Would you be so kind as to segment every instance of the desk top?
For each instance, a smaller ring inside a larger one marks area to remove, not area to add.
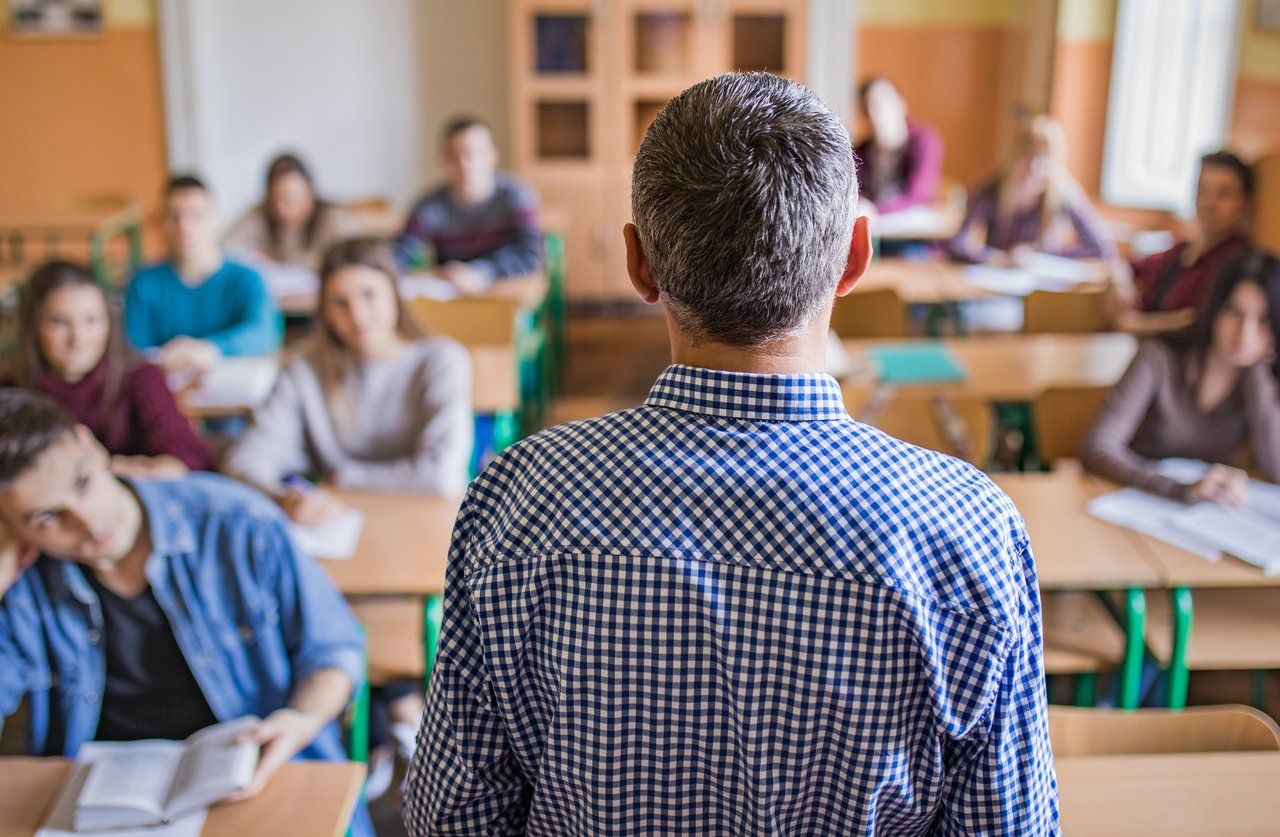
[[[1248,752],[1070,757],[1057,759],[1062,829],[1068,835],[1121,835],[1156,834],[1172,837],[1213,834],[1217,837],[1274,833],[1280,822],[1280,752]]]
[[[349,560],[320,562],[342,593],[349,595],[431,595],[443,592],[449,544],[461,501],[461,497],[449,498],[435,496],[339,491],[341,499],[364,513],[364,523],[355,555]]]
[[[893,288],[906,304],[937,304],[987,299],[1004,295],[975,286],[967,280],[966,265],[940,258],[932,259],[911,259],[891,257],[872,260],[864,277],[855,285],[854,293]],[[1094,290],[1104,288],[1108,268],[1097,262],[1097,280],[1082,283],[1076,287]]]
[[[0,229],[33,232],[55,231],[67,234],[89,234],[101,227],[119,223],[136,223],[140,220],[138,207],[133,204],[117,204],[101,207],[74,207],[0,211]]]
[[[1119,380],[1137,350],[1137,341],[1132,335],[1121,333],[1037,335],[1007,334],[972,336],[941,341],[965,370],[965,377],[962,381],[899,386],[903,390],[944,390],[993,401],[1023,402],[1032,400],[1047,388],[1054,386],[1112,386]],[[929,341],[917,340],[854,339],[841,341],[852,359],[860,356],[868,345],[907,345]]]
[[[459,297],[460,300],[477,299],[503,300],[512,302],[521,310],[532,310],[540,305],[548,293],[549,285],[545,275],[541,272],[503,278],[495,282],[492,287],[483,293],[470,296]],[[296,293],[279,296],[276,301],[281,311],[288,316],[310,316],[315,314],[318,302],[318,293]],[[440,304],[445,304],[456,300],[447,300]]]
[[[239,803],[215,806],[211,809],[202,832],[203,837],[246,837],[287,834],[343,835],[358,799],[365,772],[364,765],[349,763],[295,762],[286,765],[258,797]],[[52,806],[71,767],[71,761],[58,758],[2,757],[0,763],[0,833],[6,837],[28,837],[35,834]]]
[[[993,479],[1010,497],[1025,520],[1030,537],[1040,586],[1044,589],[1079,589],[1091,590],[1159,586],[1160,578],[1151,562],[1125,530],[1090,516],[1084,506],[1093,493],[1089,478],[1074,468],[1047,473],[1011,473],[994,475]]]

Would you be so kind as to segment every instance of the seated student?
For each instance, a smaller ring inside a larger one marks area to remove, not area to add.
[[[240,218],[224,238],[224,245],[229,252],[251,258],[318,271],[324,254],[330,246],[348,236],[353,227],[351,220],[341,208],[317,196],[311,172],[296,155],[282,153],[272,161],[267,170],[265,200]]]
[[[176,480],[121,481],[108,471],[108,455],[92,434],[46,396],[17,389],[0,390],[0,718],[12,714],[25,697],[29,707],[28,747],[31,754],[73,756],[90,740],[180,739],[208,725],[254,713],[263,719],[249,737],[263,748],[248,796],[258,792],[292,757],[345,760],[337,719],[363,676],[363,639],[348,606],[316,563],[297,552],[276,508],[250,489],[214,474],[195,474]],[[355,830],[371,834],[366,812],[360,808]]]
[[[445,147],[444,160],[449,182],[421,199],[412,211],[395,250],[401,268],[421,263],[425,246],[434,248],[434,273],[456,285],[463,293],[485,290],[495,279],[536,271],[541,266],[541,237],[537,216],[539,198],[531,188],[508,173],[497,170],[497,154],[489,127],[475,118],[460,118],[447,125],[444,136]]]
[[[112,469],[116,474],[138,477],[175,477],[192,470],[210,470],[214,465],[213,452],[180,411],[159,367],[146,363],[126,350],[103,288],[85,267],[55,260],[37,269],[24,288],[21,311],[17,384],[51,395],[81,424],[89,428],[112,456]]]
[[[1110,392],[1086,440],[1081,457],[1086,468],[1108,479],[1186,501],[1210,500],[1231,504],[1242,503],[1247,474],[1234,466],[1249,448],[1257,468],[1266,480],[1280,483],[1280,368],[1275,357],[1280,336],[1280,261],[1269,255],[1251,253],[1225,267],[1194,327],[1144,343],[1123,377]],[[1185,457],[1216,463],[1199,483],[1188,487],[1158,473],[1158,461],[1170,457]]]
[[[126,336],[134,347],[143,351],[156,350],[158,363],[168,371],[206,372],[223,356],[269,354],[279,347],[281,332],[278,312],[258,272],[223,257],[216,235],[216,216],[212,199],[203,183],[191,175],[171,178],[165,191],[164,228],[169,253],[165,261],[140,270],[129,283],[125,298],[124,319]]]
[[[423,336],[398,294],[393,260],[388,246],[371,239],[356,239],[333,246],[322,265],[317,327],[310,340],[287,362],[271,395],[255,412],[251,426],[229,451],[223,469],[275,498],[293,520],[304,524],[323,522],[341,509],[333,496],[322,488],[300,491],[287,485],[289,477],[306,474],[320,475],[336,486],[370,490],[459,494],[465,487],[472,441],[471,368],[466,349],[448,338]]]
[[[943,144],[941,136],[930,126],[908,119],[906,105],[897,88],[885,77],[873,77],[863,82],[859,90],[859,103],[870,127],[868,135],[855,148],[859,190],[878,212],[886,214],[916,206],[930,204],[936,197],[940,181]]]
[[[326,256],[322,267],[317,326],[311,340],[287,363],[271,396],[255,413],[252,425],[229,452],[224,470],[274,496],[291,518],[302,523],[321,523],[343,508],[336,497],[323,488],[297,488],[286,484],[292,475],[321,474],[338,486],[369,490],[459,494],[464,490],[472,447],[471,366],[465,349],[448,338],[424,336],[409,315],[398,293],[393,258],[387,245],[365,238],[337,244]],[[408,759],[424,705],[416,682],[397,681],[375,690],[373,708],[378,719],[385,713],[389,730]],[[383,724],[376,720],[368,795],[374,799],[390,782],[393,753],[381,745]]]
[[[1080,259],[1111,257],[1114,251],[1088,198],[1066,168],[1065,136],[1060,124],[1043,113],[1024,120],[1013,155],[994,179],[972,191],[961,226],[947,247],[957,260],[1001,266],[1016,264],[1027,250]]]
[[[1196,190],[1196,235],[1166,251],[1148,257],[1133,264],[1137,311],[1121,316],[1120,325],[1140,329],[1176,328],[1191,322],[1223,266],[1247,252],[1252,247],[1248,230],[1255,183],[1253,171],[1238,157],[1226,150],[1203,155]]]

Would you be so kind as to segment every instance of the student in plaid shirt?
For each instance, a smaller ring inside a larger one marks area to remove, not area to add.
[[[1056,785],[1047,732],[1039,599],[1028,537],[1013,504],[984,475],[962,462],[902,443],[848,417],[837,382],[821,373],[832,301],[851,290],[870,260],[866,220],[855,219],[856,189],[850,142],[839,120],[805,87],[769,74],[728,74],[700,83],[671,100],[649,129],[634,164],[633,224],[625,227],[629,274],[641,298],[664,307],[675,357],[640,408],[548,429],[505,452],[472,484],[456,525],[448,572],[442,637],[417,751],[406,786],[405,822],[413,834],[1056,834]]]

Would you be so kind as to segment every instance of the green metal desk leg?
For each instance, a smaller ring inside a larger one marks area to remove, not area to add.
[[[367,763],[369,747],[369,723],[370,687],[368,678],[367,651],[367,640],[365,646],[365,677],[357,693],[350,714],[349,743],[349,756],[352,761]],[[361,626],[361,637],[365,639],[365,628]]]
[[[1185,587],[1178,587],[1170,591],[1174,621],[1171,653],[1167,673],[1168,707],[1172,709],[1182,709],[1186,707],[1189,676],[1187,660],[1188,647],[1193,617],[1193,600],[1191,590]]]
[[[1142,667],[1145,654],[1145,625],[1147,613],[1145,594],[1141,588],[1128,588],[1124,594],[1125,603],[1124,622],[1126,641],[1124,658],[1122,664],[1120,686],[1120,706],[1124,709],[1137,709],[1140,700]]]
[[[435,663],[442,621],[442,595],[430,595],[425,599],[424,608],[423,641],[425,663],[424,670],[424,693],[429,686],[431,673]]]
[[[1075,705],[1081,707],[1092,707],[1096,705],[1096,687],[1097,675],[1091,671],[1077,675],[1075,698]]]
[[[142,228],[140,223],[131,223],[127,229],[126,233],[128,241],[129,265],[129,276],[125,277],[126,281],[142,266],[143,257],[142,238]]]
[[[493,451],[495,455],[502,452],[506,448],[520,439],[521,429],[521,414],[517,412],[504,412],[493,414]]]

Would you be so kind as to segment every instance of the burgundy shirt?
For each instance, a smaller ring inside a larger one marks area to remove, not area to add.
[[[1192,265],[1182,266],[1180,259],[1189,242],[1180,242],[1167,251],[1146,257],[1133,265],[1134,279],[1140,293],[1142,310],[1147,311],[1170,311],[1199,307],[1224,266],[1229,262],[1245,254],[1252,246],[1251,240],[1245,234],[1236,234],[1207,249]]]
[[[187,417],[182,414],[166,382],[164,372],[156,365],[144,363],[133,365],[125,374],[117,397],[107,410],[103,409],[107,365],[104,358],[93,371],[76,383],[69,383],[51,372],[46,372],[37,383],[36,388],[54,398],[80,423],[88,427],[112,455],[136,456],[173,455],[193,470],[211,470],[215,465],[214,455],[208,443],[195,432]]]
[[[889,213],[932,202],[936,198],[941,175],[941,163],[943,155],[943,140],[936,130],[926,125],[909,120],[907,141],[899,154],[890,162],[889,171],[878,173],[874,170],[875,163],[872,156],[874,143],[870,136],[855,147],[859,193],[875,203],[879,213]]]

